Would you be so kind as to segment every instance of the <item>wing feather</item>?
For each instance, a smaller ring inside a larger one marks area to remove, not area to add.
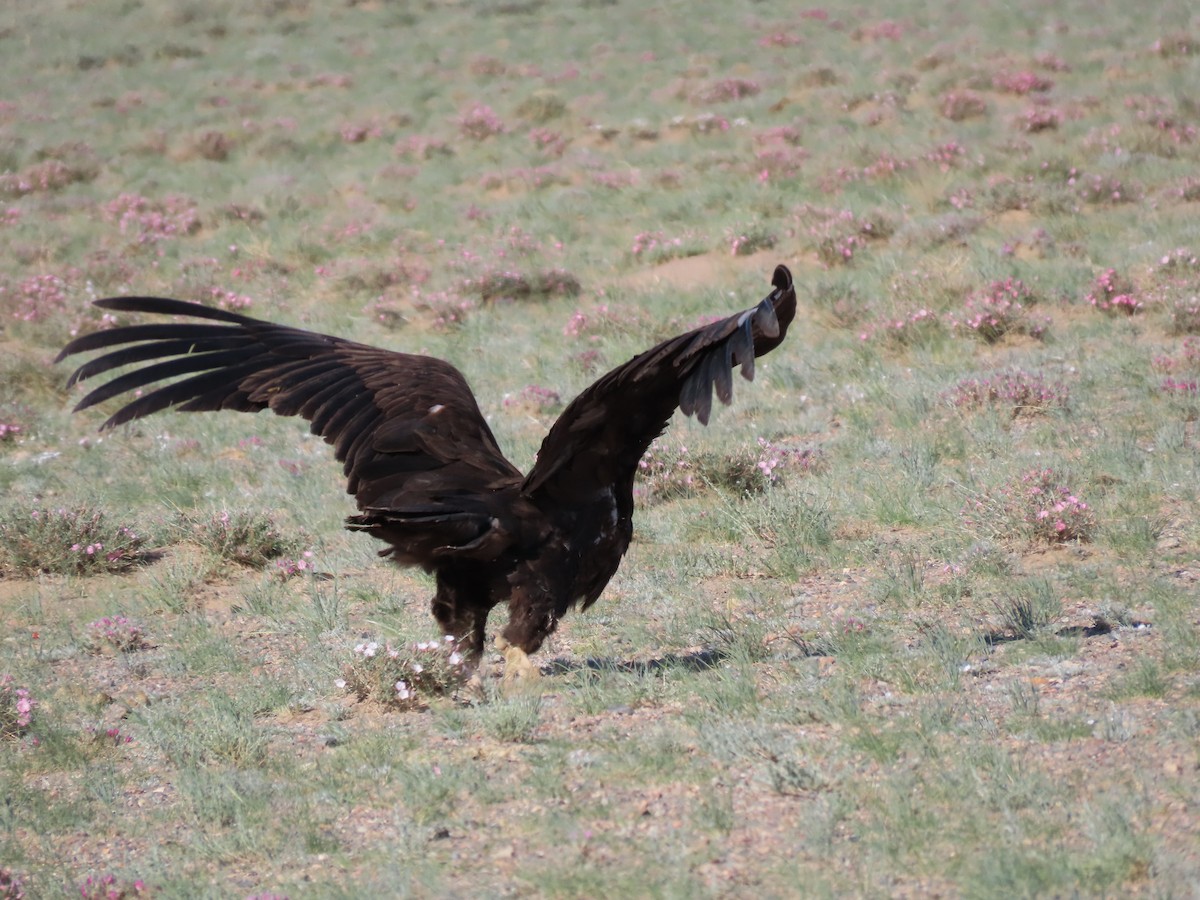
[[[158,359],[168,355],[181,355],[193,351],[195,341],[190,339],[176,339],[129,346],[95,358],[82,365],[70,376],[67,387],[72,387],[77,382],[111,370],[151,359]],[[234,337],[227,340],[213,343],[212,350],[243,348],[249,343],[242,337]],[[110,332],[97,332],[106,335]]]
[[[226,368],[245,363],[246,353],[240,350],[229,350],[210,353],[185,355],[122,375],[91,391],[80,403],[80,408],[93,406],[119,395],[171,377],[192,373],[209,371],[218,368]]]
[[[230,328],[223,326],[176,323],[153,323],[110,329],[91,333],[74,339],[68,345],[71,353],[88,352],[116,345],[145,341],[176,341],[186,345],[184,350],[174,351],[178,353],[187,352],[187,348],[199,343],[231,337]],[[112,358],[116,354],[93,360],[93,365]],[[116,367],[120,362],[108,362],[104,371]],[[68,353],[65,347],[55,361],[61,361]],[[236,335],[240,339],[245,340],[245,335]],[[99,305],[105,301],[96,301],[94,305]]]
[[[201,396],[223,396],[230,379],[237,379],[254,371],[256,363],[247,363],[225,370],[205,372],[152,391],[127,404],[111,416],[102,427],[109,428],[182,404]],[[79,410],[95,404],[86,397],[75,408]],[[206,406],[200,407],[192,405],[188,412],[210,409]]]
[[[522,476],[503,456],[462,374],[448,363],[429,357],[388,351],[330,336],[255,319],[241,314],[168,298],[124,297],[97,301],[96,305],[109,310],[190,317],[209,321],[142,323],[94,333],[72,340],[58,358],[101,349],[109,351],[82,364],[68,380],[72,384],[131,365],[149,363],[121,374],[88,393],[75,408],[84,409],[134,391],[146,391],[121,407],[101,426],[107,429],[172,407],[188,412],[225,409],[256,412],[268,408],[279,414],[307,418],[313,431],[333,446],[360,508],[405,510],[411,503],[447,511],[440,497],[456,493],[487,498],[503,487],[516,488]],[[407,432],[420,438],[397,448],[395,435]],[[468,512],[483,529],[488,519],[477,507]],[[420,486],[415,495],[413,477],[420,475]]]
[[[755,358],[773,350],[783,340],[795,313],[796,297],[791,272],[782,264],[774,271],[772,292],[754,308],[665,341],[606,374],[576,398],[554,424],[539,450],[536,464],[526,478],[522,490],[531,497],[551,496],[559,500],[583,500],[633,477],[637,464],[654,438],[662,433],[676,408],[706,424],[711,413],[713,389],[722,403],[729,404],[733,396],[732,367],[738,364],[744,377],[753,379]]]

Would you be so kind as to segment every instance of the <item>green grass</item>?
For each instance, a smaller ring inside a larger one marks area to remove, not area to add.
[[[894,896],[1186,895],[1197,881],[1195,744],[1200,718],[1200,630],[1197,626],[1199,296],[1200,25],[1184,4],[1099,10],[1080,2],[959,8],[890,0],[882,6],[615,2],[320,5],[299,0],[167,4],[51,2],[36,18],[0,11],[5,68],[0,137],[0,490],[0,675],[12,674],[0,751],[0,876],[20,877],[29,897],[76,897],[89,876],[163,897],[288,896]],[[364,701],[336,686],[364,640],[406,645],[435,637],[428,575],[382,566],[370,541],[340,528],[354,506],[330,449],[298,422],[262,416],[164,414],[98,436],[105,411],[68,412],[81,396],[50,361],[70,336],[105,326],[89,300],[119,292],[183,297],[450,361],[463,370],[506,453],[527,468],[561,407],[602,373],[658,340],[757,301],[776,261],[794,269],[802,307],[788,339],[705,427],[675,421],[639,482],[635,543],[603,597],[586,615],[569,615],[538,658],[547,673],[532,694],[504,695],[488,658],[482,694],[394,703],[390,679]],[[130,652],[93,652],[87,624],[117,613],[138,621],[146,640]],[[1087,300],[1111,267],[1143,307],[1131,316],[1101,312]],[[1013,278],[1023,310],[990,308],[1002,325],[971,320]],[[16,687],[38,701],[29,726],[16,728]]]

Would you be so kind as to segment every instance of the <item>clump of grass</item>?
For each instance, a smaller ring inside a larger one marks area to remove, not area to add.
[[[1143,658],[1121,679],[1110,686],[1108,694],[1115,699],[1123,699],[1139,697],[1163,697],[1170,689],[1170,681],[1159,662],[1149,658]]]
[[[932,310],[923,306],[916,310],[877,320],[866,325],[858,333],[859,340],[863,342],[878,342],[891,347],[900,348],[925,344],[934,339],[936,335],[945,334],[941,318]]]
[[[1061,614],[1062,606],[1050,582],[1044,579],[1035,579],[1016,592],[993,602],[1001,618],[1002,626],[1008,633],[1023,639],[1033,639]]]
[[[183,516],[183,526],[187,535],[199,545],[217,558],[260,569],[283,557],[303,557],[304,536],[290,536],[283,533],[271,515],[249,510],[223,510],[216,514],[189,513]]]
[[[670,499],[690,494],[698,484],[696,463],[684,444],[660,437],[653,442],[638,462],[638,478],[634,489],[635,497],[643,502],[650,502]]]
[[[14,284],[6,284],[0,287],[0,305],[6,317],[28,322],[34,322],[62,315],[68,308],[73,287],[64,277],[54,273],[45,273],[27,277]]]
[[[753,226],[745,229],[738,230],[733,233],[729,243],[730,253],[734,256],[747,256],[763,250],[770,249],[776,246],[778,238],[772,231],[760,226]]]
[[[1036,185],[1026,181],[1005,177],[998,177],[984,186],[980,193],[980,206],[994,213],[1029,209],[1038,202],[1039,196]]]
[[[178,195],[168,195],[157,201],[137,194],[124,193],[101,207],[101,214],[109,221],[117,226],[120,232],[133,240],[135,246],[151,247],[165,241],[178,239],[198,232],[202,224],[195,202],[189,198]]]
[[[685,445],[661,438],[655,440],[639,462],[639,477],[635,487],[635,498],[644,503],[667,500],[695,494],[711,488],[731,490],[739,494],[758,494],[782,482],[788,474],[808,472],[821,466],[823,459],[818,449],[777,444],[760,437],[757,448],[743,448],[731,454],[691,454]]]
[[[244,691],[236,696],[216,691],[210,691],[189,708],[179,703],[156,704],[135,713],[145,726],[141,731],[147,741],[153,743],[176,765],[189,768],[200,766],[202,771],[215,763],[222,762],[241,767],[259,766],[266,760],[268,751],[268,735],[256,722],[255,696]]]
[[[561,133],[544,127],[537,127],[530,129],[528,136],[535,149],[546,156],[553,158],[560,158],[566,150],[569,142]]]
[[[1173,189],[1172,194],[1180,200],[1188,203],[1200,201],[1200,180],[1192,176],[1187,176],[1179,183],[1178,187]]]
[[[693,95],[694,99],[702,103],[730,102],[757,95],[761,90],[761,86],[756,80],[737,77],[729,77],[712,81],[700,87]]]
[[[1174,334],[1200,334],[1200,294],[1177,299],[1172,305],[1170,311],[1170,331]]]
[[[985,575],[1006,577],[1012,574],[1014,566],[1011,556],[999,546],[988,541],[973,543],[950,565],[950,570],[977,575]]]
[[[147,645],[145,631],[141,625],[123,615],[105,616],[86,625],[85,645],[92,653],[125,653],[142,649]]]
[[[127,900],[127,898],[150,896],[150,892],[142,880],[126,881],[111,873],[97,876],[88,876],[84,882],[79,885],[79,893],[82,900]]]
[[[939,102],[939,110],[942,116],[956,122],[985,116],[988,111],[988,106],[982,95],[970,90],[963,89],[950,91],[942,95]]]
[[[1200,53],[1200,40],[1185,30],[1165,35],[1155,40],[1151,49],[1157,55],[1163,58],[1188,57]]]
[[[684,117],[677,117],[671,120],[671,128],[680,128],[685,127],[694,135],[709,135],[723,133],[729,130],[731,125],[726,117],[709,113],[703,113],[690,118]]]
[[[811,290],[811,301],[814,307],[831,327],[850,329],[856,328],[866,321],[870,313],[870,308],[861,291],[853,285],[837,281],[817,283]]]
[[[992,79],[992,87],[999,92],[1021,95],[1033,93],[1043,93],[1050,90],[1053,86],[1053,81],[1035,72],[1028,70],[1014,70],[1006,68],[996,73]]]
[[[743,448],[731,454],[716,457],[707,455],[699,460],[698,471],[703,483],[718,488],[730,489],[743,494],[760,493],[781,482],[787,473],[807,472],[820,465],[822,458],[818,450],[811,448],[802,448],[773,443],[759,436],[756,448]]]
[[[21,900],[25,897],[24,884],[23,878],[5,866],[0,866],[0,899],[5,900]]]
[[[767,769],[768,779],[774,792],[783,796],[804,796],[827,786],[828,782],[815,768],[799,759],[787,756],[770,760]]]
[[[197,591],[217,573],[221,564],[210,555],[201,553],[183,554],[173,553],[149,570],[148,584],[143,594],[143,600],[152,607],[179,613],[186,611],[192,603]]]
[[[960,245],[966,243],[984,224],[985,220],[980,216],[961,212],[956,209],[930,218],[922,222],[908,225],[904,231],[904,239],[908,245],[930,250],[946,245]],[[953,199],[966,208],[970,205],[962,202],[967,198],[959,197]]]
[[[835,210],[806,206],[797,211],[797,216],[807,227],[808,238],[821,263],[828,268],[849,265],[855,260],[857,254],[872,242],[887,240],[895,232],[895,224],[889,217],[881,213],[859,215],[849,209]]]
[[[1160,384],[1160,390],[1169,395],[1194,395],[1200,391],[1200,340],[1189,336],[1182,343],[1181,353],[1177,355],[1158,355],[1152,358],[1151,365],[1154,370],[1163,373],[1164,377]]]
[[[211,161],[222,162],[226,161],[236,146],[236,141],[223,131],[215,130],[207,130],[194,137],[191,143],[191,150],[200,157]]]
[[[494,136],[502,134],[507,130],[505,124],[495,112],[488,105],[476,103],[461,114],[458,120],[459,131],[462,136],[473,141],[482,141]]]
[[[351,660],[343,666],[342,677],[336,683],[338,687],[362,700],[369,699],[384,705],[404,710],[421,708],[433,697],[451,694],[469,675],[467,661],[452,636],[446,636],[442,641],[432,640],[396,647],[386,641],[382,646],[375,640],[363,640],[353,648]]]
[[[538,385],[530,384],[514,395],[505,395],[501,404],[507,409],[520,410],[541,414],[549,413],[559,408],[562,403],[560,394],[555,390]]]
[[[18,738],[27,732],[33,721],[34,712],[39,704],[27,687],[18,687],[14,677],[10,674],[6,673],[0,676],[0,739],[9,740]]]
[[[60,191],[74,184],[90,182],[96,177],[100,170],[97,152],[90,146],[82,142],[71,142],[55,147],[45,148],[38,153],[41,158],[17,172],[7,172],[0,176],[0,195],[17,197],[33,193],[48,193]]]
[[[1035,338],[1043,338],[1050,322],[1046,317],[1034,318],[1027,309],[1038,301],[1037,295],[1020,280],[1011,277],[1002,281],[994,281],[987,288],[968,297],[959,313],[949,316],[954,328],[974,335],[987,343],[996,343],[1011,334],[1025,334]]]
[[[642,332],[646,326],[646,317],[641,309],[628,307],[610,306],[605,302],[576,310],[563,328],[564,336],[582,340],[595,341],[605,335]]]
[[[505,697],[493,697],[489,703],[480,709],[479,714],[485,733],[499,741],[514,743],[529,742],[541,721],[542,698],[540,694],[526,691]]]
[[[283,580],[314,571],[313,551],[305,550],[299,557],[282,556],[274,560],[274,574]]]
[[[44,272],[17,279],[0,279],[0,317],[37,326],[41,338],[48,343],[56,343],[66,335],[75,336],[82,331],[108,327],[115,323],[115,317],[92,306],[89,301],[94,298],[93,290],[85,275],[75,267],[54,272]]]
[[[526,273],[508,270],[495,270],[469,280],[463,289],[477,291],[482,302],[543,300],[559,297],[574,297],[579,295],[582,289],[580,281],[571,273],[560,268],[555,268]]]
[[[1200,253],[1186,247],[1177,247],[1162,256],[1158,261],[1155,270],[1159,277],[1181,276],[1189,279],[1200,273]]]
[[[702,237],[691,232],[671,236],[662,231],[636,233],[630,247],[630,254],[636,260],[656,265],[675,258],[694,256],[704,253],[705,249]]]
[[[1126,184],[1118,178],[1110,175],[1090,174],[1079,176],[1077,180],[1078,195],[1087,203],[1095,205],[1116,205],[1134,202],[1138,197],[1139,192],[1136,187]]]
[[[759,146],[755,149],[752,163],[758,181],[765,184],[774,179],[785,179],[798,177],[810,155],[806,149],[798,145],[798,141],[791,140],[785,131],[789,126],[776,129],[771,129],[755,138]]]
[[[133,742],[133,738],[130,734],[122,734],[120,726],[105,727],[87,726],[86,731],[92,744],[102,749],[116,749]]]
[[[436,331],[451,331],[463,325],[476,307],[475,301],[453,290],[439,291],[425,291],[415,286],[411,289],[409,300],[412,309],[424,315],[429,321],[430,327]],[[401,320],[403,316],[392,316]],[[386,315],[381,311],[380,316]]]
[[[957,408],[970,410],[985,407],[1010,408],[1013,417],[1043,413],[1055,407],[1067,407],[1069,399],[1069,390],[1063,385],[1049,384],[1041,373],[1012,369],[988,376],[963,379],[945,394],[947,401]]]
[[[1032,106],[1027,109],[1018,117],[1014,121],[1015,127],[1020,131],[1031,134],[1056,130],[1062,122],[1063,114],[1056,109],[1039,106]]]
[[[1017,496],[1025,523],[1032,528],[1035,537],[1048,543],[1063,543],[1073,541],[1090,541],[1098,524],[1093,510],[1061,481],[1061,476],[1051,468],[1030,470],[1021,476],[1021,491]]]
[[[1103,312],[1131,316],[1143,309],[1143,302],[1135,296],[1133,284],[1113,268],[1108,268],[1097,277],[1085,298],[1090,305]]]
[[[28,429],[29,411],[21,404],[2,404],[0,408],[0,444],[17,441]]]
[[[516,110],[517,115],[524,119],[540,124],[562,117],[567,111],[567,105],[561,95],[553,90],[535,90],[519,104]]]
[[[966,525],[975,529],[981,529],[998,538],[1012,534],[1019,529],[1035,540],[1051,544],[1092,541],[1098,523],[1094,510],[1064,483],[1061,475],[1051,468],[1030,470],[999,488],[982,492],[970,500],[960,511]]]
[[[42,573],[78,575],[126,571],[143,559],[140,550],[147,538],[134,532],[131,526],[110,524],[102,510],[89,506],[70,508],[40,508],[24,509],[11,506],[0,515],[0,570],[25,575]]]
[[[1189,337],[1182,340],[1181,354],[1176,357],[1163,355],[1155,357],[1152,361],[1153,367],[1157,370],[1166,372],[1179,371],[1200,371],[1200,338]]]

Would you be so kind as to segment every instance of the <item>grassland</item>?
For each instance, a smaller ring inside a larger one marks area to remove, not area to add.
[[[1200,19],[1191,4],[883,3],[541,2],[368,3],[55,1],[0,10],[0,490],[0,897],[465,896],[1193,896],[1200,879],[1200,449]],[[544,652],[541,692],[399,705],[339,688],[369,640],[399,646],[433,638],[428,578],[379,565],[370,541],[339,529],[352,506],[328,449],[298,422],[230,415],[164,415],[98,436],[99,412],[71,416],[65,369],[50,363],[69,335],[106,325],[89,300],[120,292],[184,297],[450,360],[464,370],[509,457],[526,467],[562,404],[599,374],[655,340],[757,301],[777,260],[796,271],[802,307],[790,337],[706,429],[680,420],[648,458],[629,558],[596,607],[568,619]]]

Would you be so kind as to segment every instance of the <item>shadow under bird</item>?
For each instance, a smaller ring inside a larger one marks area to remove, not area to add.
[[[101,425],[107,429],[171,407],[184,411],[237,410],[303,417],[334,448],[360,512],[346,519],[347,529],[366,532],[388,545],[379,554],[403,565],[417,565],[436,576],[432,612],[444,632],[455,637],[476,664],[483,653],[488,612],[505,601],[510,620],[495,640],[506,659],[505,679],[536,676],[537,670],[529,660],[571,606],[590,607],[611,579],[632,538],[633,481],[642,455],[666,427],[676,408],[707,425],[714,391],[722,403],[731,403],[734,365],[751,381],[755,359],[780,345],[795,314],[796,299],[791,272],[782,264],[774,270],[771,293],[755,307],[662,342],[602,376],[568,405],[543,440],[533,469],[525,475],[504,457],[462,373],[442,359],[387,350],[175,299],[121,296],[95,301],[106,310],[197,318],[206,322],[160,321],[114,328],[78,337],[63,349],[57,360],[82,352],[118,347],[84,363],[70,376],[69,385],[127,366],[147,363],[96,388],[75,406],[79,411],[131,391],[142,392]]]

